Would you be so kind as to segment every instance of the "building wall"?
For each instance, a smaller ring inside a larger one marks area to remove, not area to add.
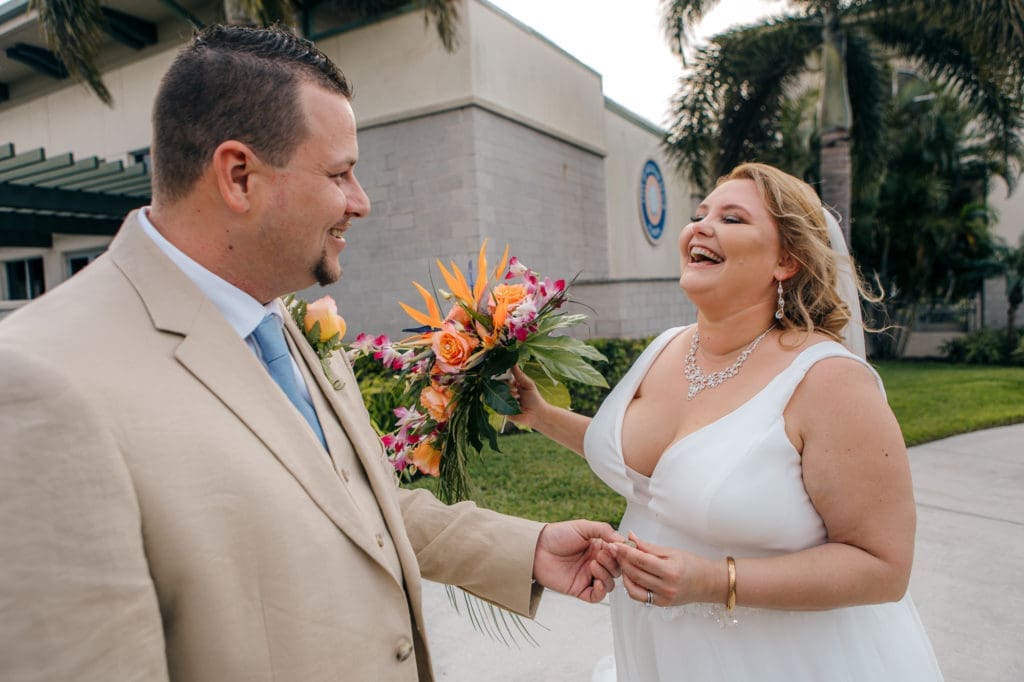
[[[600,75],[484,0],[468,0],[460,6],[459,50],[447,54],[421,12],[407,12],[322,40],[319,44],[355,84],[354,108],[359,125],[360,159],[356,170],[373,204],[371,216],[354,224],[342,260],[345,278],[325,291],[315,288],[302,293],[307,299],[329,293],[337,299],[353,336],[360,331],[396,335],[411,324],[396,301],[421,306],[411,281],[443,287],[433,259],[440,257],[471,270],[482,239],[489,239],[492,268],[507,243],[512,254],[543,275],[567,279],[580,275],[574,298],[593,308],[591,327],[579,330],[582,336],[648,335],[686,318],[686,302],[679,291],[676,235],[689,209],[689,185],[673,177],[659,151],[660,130],[603,98]],[[70,150],[80,159],[95,154],[112,160],[150,144],[150,109],[159,82],[185,36],[161,28],[161,43],[124,62],[108,62],[103,74],[116,102],[108,109],[82,85],[47,86],[0,109],[0,127],[20,152],[42,145],[50,156]],[[638,208],[640,172],[648,158],[661,164],[668,191],[665,235],[656,245],[648,241],[641,227]],[[64,254],[82,248],[83,239],[56,235],[53,249],[46,251],[47,289],[64,277]],[[18,249],[0,249],[0,260],[24,257]],[[90,248],[110,240],[85,237]]]
[[[496,265],[505,245],[526,264],[543,275],[568,278],[581,271],[602,279],[607,273],[603,159],[595,154],[477,106],[472,106],[371,127],[360,132],[359,176],[374,206],[369,218],[356,222],[347,236],[348,246],[342,256],[344,279],[326,289],[338,302],[353,334],[363,331],[395,335],[412,323],[396,304],[399,300],[422,308],[411,282],[445,287],[434,260],[453,261],[466,273],[473,269],[482,239],[488,239],[491,269]],[[316,286],[302,294],[306,297],[321,295],[325,292]]]
[[[998,221],[995,227],[995,234],[1008,246],[1015,248],[1024,247],[1024,192],[1019,188],[1012,194],[1008,195],[1006,185],[1000,180],[996,180],[989,196],[989,203],[997,211]],[[983,296],[982,322],[985,327],[1005,328],[1008,305],[1005,277],[997,277],[985,281]],[[1024,315],[1018,311],[1016,322],[1018,326],[1024,325]]]
[[[108,107],[82,84],[66,82],[62,89],[50,91],[24,101],[12,99],[12,104],[0,110],[0,142],[14,141],[18,153],[44,146],[48,157],[71,151],[78,160],[95,155],[111,160],[124,160],[127,152],[147,147],[150,143],[152,102],[161,78],[173,59],[181,41],[169,40],[149,49],[142,58],[104,72],[104,79],[114,99],[114,107]]]

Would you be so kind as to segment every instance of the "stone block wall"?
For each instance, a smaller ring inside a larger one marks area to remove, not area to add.
[[[603,161],[602,157],[471,104],[465,107],[360,130],[360,158],[355,171],[373,204],[370,217],[353,222],[342,257],[344,279],[326,289],[336,300],[349,325],[349,339],[362,331],[400,336],[402,329],[413,325],[397,305],[398,300],[422,309],[420,298],[410,283],[414,280],[427,287],[445,287],[433,260],[455,261],[466,273],[474,266],[481,240],[488,237],[491,268],[497,263],[506,242],[525,264],[545,275],[568,278],[581,271],[590,279],[607,274]],[[325,291],[316,287],[301,293],[307,300],[322,295]]]
[[[580,311],[590,316],[589,325],[575,329],[574,335],[580,338],[636,338],[656,335],[668,328],[696,322],[696,309],[679,286],[677,278],[667,279],[641,279],[599,282],[595,281],[581,282],[573,289],[573,299],[589,306],[592,310],[580,307]]]

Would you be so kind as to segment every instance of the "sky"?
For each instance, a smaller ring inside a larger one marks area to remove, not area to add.
[[[493,4],[544,36],[602,75],[605,95],[655,124],[666,125],[671,96],[675,93],[682,70],[680,60],[672,54],[661,26],[660,0],[488,0]],[[721,0],[697,29],[697,40],[711,36],[733,25],[750,23],[784,10],[786,0]]]

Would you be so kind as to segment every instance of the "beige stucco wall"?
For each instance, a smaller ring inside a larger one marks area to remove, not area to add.
[[[606,199],[608,226],[608,260],[611,279],[679,277],[679,255],[677,241],[680,229],[686,223],[690,208],[690,184],[675,173],[661,150],[661,134],[627,114],[614,104],[605,109],[605,137],[608,153],[605,159]],[[656,243],[652,243],[645,234],[641,220],[640,193],[641,174],[647,159],[653,159],[661,170],[666,188],[666,215],[664,231]]]
[[[409,12],[320,41],[317,45],[338,64],[355,85],[353,105],[361,126],[376,125],[447,110],[474,103],[590,150],[604,153],[603,97],[600,75],[500,10],[481,0],[462,0],[459,7],[458,49],[451,55],[444,50],[432,26],[425,24],[422,12]]]
[[[150,145],[150,118],[152,104],[160,79],[172,61],[181,42],[171,30],[163,32],[171,37],[149,51],[141,58],[103,72],[104,80],[115,101],[113,107],[106,106],[84,84],[70,83],[59,89],[39,88],[39,93],[22,100],[14,91],[11,104],[0,109],[0,142],[13,141],[18,153],[42,146],[49,157],[72,151],[78,160],[95,155],[111,160],[124,159],[126,152],[146,147]]]
[[[997,211],[999,218],[995,230],[995,234],[1003,239],[1010,247],[1018,247],[1024,232],[1024,189],[1018,187],[1014,193],[1008,196],[1005,183],[998,179],[993,182],[993,188],[989,196],[990,205]],[[1020,180],[1024,183],[1024,177]]]

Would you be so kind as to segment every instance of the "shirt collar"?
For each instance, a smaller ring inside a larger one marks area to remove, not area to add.
[[[244,339],[250,335],[267,313],[280,317],[279,309],[274,300],[264,305],[248,294],[210,271],[191,258],[166,239],[153,225],[148,217],[148,206],[138,212],[139,221],[143,231],[157,246],[200,290],[216,307],[239,336]]]

